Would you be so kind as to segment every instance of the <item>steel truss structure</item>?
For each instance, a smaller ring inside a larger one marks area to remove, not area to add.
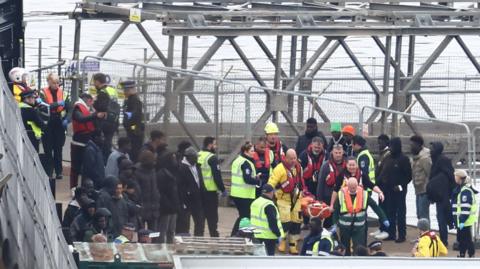
[[[480,74],[480,65],[462,38],[463,35],[480,35],[480,9],[475,8],[476,2],[460,0],[446,0],[442,2],[404,0],[396,1],[359,0],[355,1],[339,0],[332,2],[325,0],[250,0],[204,0],[190,1],[184,0],[144,1],[122,0],[87,0],[77,5],[81,8],[70,15],[76,22],[74,59],[79,60],[81,20],[119,20],[124,22],[96,56],[103,57],[131,23],[135,25],[163,64],[168,67],[173,65],[175,38],[181,38],[182,52],[181,68],[186,68],[189,48],[189,36],[213,36],[217,38],[193,66],[192,70],[201,71],[222,45],[229,43],[260,86],[267,87],[265,82],[235,38],[239,36],[250,36],[267,57],[274,68],[274,89],[312,93],[312,80],[339,47],[343,48],[375,95],[377,107],[388,108],[398,111],[409,111],[414,96],[429,117],[436,118],[435,114],[421,95],[420,80],[451,42],[457,42],[475,68]],[[382,86],[377,85],[350,47],[347,41],[350,36],[361,36],[372,38],[384,56]],[[274,93],[266,91],[267,101],[265,112],[254,126],[259,126],[271,117],[276,122],[280,114],[291,124],[304,121],[303,109],[305,100],[299,99],[297,103],[299,113],[293,118],[293,100],[287,100],[287,108],[281,106],[286,102]],[[414,68],[416,36],[444,36],[443,40],[418,70]],[[162,52],[141,23],[148,20],[158,21],[163,27],[163,34],[169,36],[167,53]],[[186,76],[181,83],[167,83],[168,98],[185,98],[179,92],[192,90],[192,79]],[[165,121],[169,121],[169,110],[184,111],[185,100],[176,100],[177,107],[165,107],[154,118],[158,120],[163,116]],[[325,40],[308,59],[307,55],[309,36],[324,36]],[[380,121],[386,127],[389,113],[376,110],[366,122]],[[207,123],[213,122],[192,93],[189,98]],[[408,42],[408,59],[407,70],[401,70],[402,46],[403,42]],[[307,98],[325,123],[329,121],[329,116],[312,100]],[[261,37],[276,36],[275,52],[269,49]],[[283,57],[282,53],[285,36],[291,37],[289,58]],[[398,115],[392,113],[391,128],[393,136],[398,134]],[[461,9],[454,7],[458,2],[471,3],[470,7]],[[393,84],[393,103],[388,106],[389,90]],[[140,21],[132,21],[131,14],[133,10],[139,14]],[[417,132],[410,118],[404,117],[413,132]],[[300,44],[300,68],[296,68],[297,52]],[[282,69],[284,62],[289,62],[289,70]],[[389,77],[393,68],[393,82]]]

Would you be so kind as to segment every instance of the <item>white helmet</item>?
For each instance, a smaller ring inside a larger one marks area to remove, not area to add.
[[[12,82],[21,83],[26,76],[28,76],[28,72],[23,68],[17,67],[15,67],[11,69],[9,73],[9,77]]]

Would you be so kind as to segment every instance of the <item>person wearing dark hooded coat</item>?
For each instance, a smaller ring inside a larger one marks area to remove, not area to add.
[[[82,202],[86,201],[87,195],[86,191],[83,187],[79,187],[75,189],[75,193],[73,198],[72,199],[69,203],[66,210],[65,211],[64,216],[62,222],[62,227],[70,227],[71,224],[76,216],[81,212]]]
[[[112,214],[108,209],[99,207],[93,217],[93,220],[88,230],[85,231],[83,240],[81,241],[88,242],[93,242],[92,237],[97,234],[102,234],[107,240],[107,242],[113,242],[114,238],[113,233],[111,229],[111,218]]]
[[[104,139],[102,133],[99,131],[95,131],[92,135],[91,140],[89,140],[87,144],[83,153],[82,173],[82,177],[87,177],[91,179],[94,183],[95,189],[98,190],[103,187],[103,182],[105,178],[105,169],[103,157],[102,147]]]
[[[299,156],[303,151],[307,150],[308,147],[311,143],[313,138],[316,137],[320,137],[324,146],[328,145],[327,144],[327,141],[324,135],[321,131],[318,130],[317,120],[314,118],[311,118],[307,119],[306,124],[305,134],[298,137],[298,138],[295,149],[295,150]]]
[[[441,241],[448,247],[448,227],[454,229],[450,200],[452,193],[456,186],[454,175],[454,169],[451,160],[443,154],[444,147],[441,142],[432,142],[430,146],[430,151],[432,163],[429,181],[427,185],[427,194],[428,198],[431,202],[435,202],[436,207],[437,219]]]
[[[92,224],[93,218],[96,211],[96,204],[93,200],[86,198],[85,201],[82,201],[82,206],[80,214],[77,215],[73,221],[70,226],[70,240],[67,240],[73,242],[78,241],[82,241],[84,237],[85,232],[89,229]]]
[[[406,202],[407,186],[412,179],[412,172],[409,158],[402,153],[402,146],[400,138],[396,137],[390,140],[390,156],[386,157],[383,162],[384,168],[379,176],[379,180],[385,184],[383,191],[384,192],[387,209],[387,214],[390,224],[388,231],[389,235],[388,240],[394,240],[398,243],[404,242],[406,239]],[[397,229],[398,231],[398,238],[397,235]]]

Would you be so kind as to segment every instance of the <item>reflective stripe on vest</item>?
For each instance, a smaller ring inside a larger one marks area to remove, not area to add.
[[[43,133],[41,129],[41,128],[38,127],[35,122],[31,121],[27,121],[26,123],[31,127],[32,131],[37,139],[39,139],[41,138]],[[25,102],[21,102],[20,101],[19,106],[20,109],[25,108],[30,108],[34,109],[29,105],[24,103]]]
[[[322,235],[321,238],[321,240],[314,243],[314,244],[311,251],[306,251],[306,253],[312,256],[318,256],[319,252],[319,245],[320,241],[325,239],[329,241],[330,243],[330,247],[329,252],[332,252],[334,249],[334,243],[331,237],[330,236]]]
[[[54,99],[51,91],[49,87],[47,87],[43,89],[43,92],[45,96],[45,100],[47,104],[52,105],[50,104],[54,103]],[[59,86],[56,91],[56,92],[57,103],[60,102],[64,101],[63,95],[63,91]],[[64,107],[62,106],[58,106],[55,111],[58,113],[61,113],[64,109]]]
[[[457,196],[456,204],[453,205],[454,210],[456,208],[453,213],[456,218],[457,227],[458,227],[460,223],[459,218],[460,215],[465,214],[463,215],[469,214],[469,216],[465,222],[464,225],[466,227],[472,226],[477,220],[477,216],[478,206],[476,199],[476,195],[475,194],[471,188],[467,186],[463,186]],[[462,192],[465,192],[463,191],[467,191],[471,192],[472,198],[472,204],[466,203],[462,203],[461,198]],[[462,211],[462,207],[470,207],[470,211]]]
[[[254,237],[262,239],[277,239],[278,237],[273,233],[269,227],[267,216],[265,213],[265,208],[269,205],[275,206],[276,211],[276,215],[277,225],[280,231],[282,239],[285,235],[280,221],[278,210],[274,203],[270,200],[260,196],[251,204],[250,209],[251,213],[250,214],[250,220],[251,224],[255,229]]]
[[[115,237],[114,243],[119,244],[129,243],[130,241],[123,235],[118,236],[116,239]]]
[[[339,193],[340,213],[339,224],[346,226],[350,226],[354,221],[353,226],[358,226],[360,227],[365,225],[366,215],[365,211],[367,207],[368,193],[360,187],[357,188],[357,194],[354,201],[351,200],[351,196],[348,190],[348,187],[344,187]]]
[[[210,152],[201,150],[198,154],[198,161],[197,161],[201,168],[201,171],[204,182],[205,187],[207,191],[217,191],[218,189],[215,182],[214,183],[213,174],[211,168],[208,162],[210,158],[214,156],[214,154]]]
[[[373,157],[369,151],[368,150],[364,150],[358,155],[357,159],[357,163],[359,163],[360,156],[361,157],[365,155],[367,156],[369,160],[369,164],[368,171],[369,171],[368,176],[373,185],[377,184],[376,183],[375,174],[375,165]]]
[[[256,170],[254,164],[249,160],[240,155],[235,160],[232,164],[231,169],[231,196],[233,197],[249,199],[255,199],[256,193],[256,185],[246,184],[243,178],[243,173],[241,169],[242,164],[246,161],[250,166],[251,171],[252,169],[252,175],[256,175]]]

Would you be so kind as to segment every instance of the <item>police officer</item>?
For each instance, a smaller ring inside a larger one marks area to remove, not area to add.
[[[375,176],[375,163],[374,159],[372,155],[366,146],[366,140],[362,136],[356,135],[352,139],[352,147],[354,151],[357,155],[357,162],[363,174],[367,175],[371,183],[375,185],[376,181]],[[371,193],[371,189],[366,190]]]
[[[218,218],[218,192],[222,193],[223,198],[227,196],[227,193],[224,186],[219,165],[218,160],[215,154],[217,147],[216,141],[214,137],[206,136],[203,142],[203,149],[198,154],[198,163],[200,166],[206,191],[202,194],[202,198],[205,215],[211,237],[219,237],[219,234],[217,230]]]
[[[133,240],[133,238],[135,231],[135,225],[134,225],[131,223],[127,223],[123,225],[121,233],[118,237],[114,239],[114,243],[116,244],[120,244],[129,243]]]
[[[129,139],[131,143],[131,151],[129,155],[134,163],[137,161],[140,150],[144,142],[144,133],[145,127],[144,122],[143,105],[138,96],[135,83],[134,81],[124,81],[122,84],[123,89],[126,100],[124,101],[123,108],[123,125]]]
[[[285,237],[278,210],[273,201],[274,189],[271,185],[265,184],[262,189],[262,195],[255,200],[251,205],[250,210],[250,222],[254,229],[254,237],[261,242],[264,243],[268,256],[274,256],[276,244],[280,238]]]
[[[46,171],[47,175],[51,178],[53,178],[53,171],[55,171],[56,179],[63,179],[62,156],[62,151],[66,137],[65,130],[69,121],[66,118],[66,105],[63,91],[59,84],[59,76],[51,72],[47,77],[48,86],[42,90],[43,101],[49,105],[50,112],[45,133],[42,138],[42,141],[46,158],[48,163]]]
[[[470,258],[475,256],[475,247],[472,238],[472,228],[477,219],[478,204],[476,200],[476,194],[479,193],[468,184],[470,180],[465,170],[457,169],[455,172],[455,181],[457,186],[453,192],[451,200],[452,204],[452,211],[455,221],[455,225],[457,229],[457,239],[459,251],[459,257],[464,257],[467,251]]]
[[[19,104],[19,108],[21,109],[21,114],[23,122],[29,138],[36,151],[39,152],[39,142],[42,136],[45,126],[34,107],[36,102],[35,92],[32,90],[28,90],[20,93],[21,101]]]

